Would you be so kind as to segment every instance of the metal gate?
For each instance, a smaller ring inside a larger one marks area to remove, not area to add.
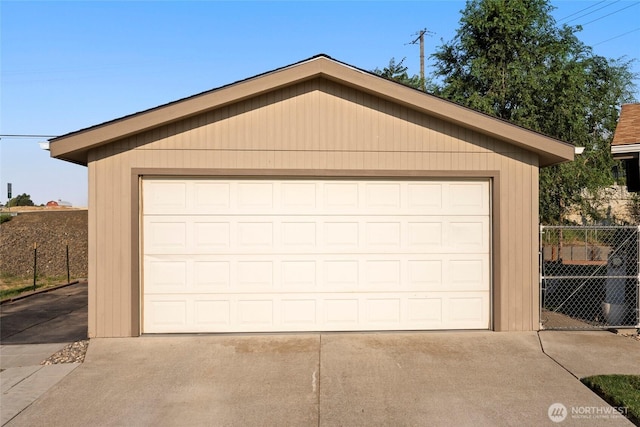
[[[541,329],[579,329],[636,328],[640,327],[639,267],[640,227],[556,226],[542,226],[540,243]]]

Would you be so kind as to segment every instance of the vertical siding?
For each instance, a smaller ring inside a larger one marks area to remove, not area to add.
[[[539,184],[539,168],[535,167],[530,169],[530,178],[532,193],[531,200],[532,220],[530,226],[530,233],[534,243],[534,247],[538,248],[539,243]],[[538,330],[540,323],[540,291],[539,286],[532,285],[530,289],[532,302],[531,306],[533,311],[531,321],[529,328],[532,330]],[[535,284],[539,283],[539,260],[537,251],[534,250],[532,264],[533,267],[531,272],[530,281]],[[535,159],[536,163],[537,166],[537,159]]]
[[[93,338],[98,336],[97,323],[97,301],[100,294],[100,290],[97,283],[104,285],[104,281],[97,276],[98,262],[98,257],[96,252],[98,247],[97,216],[98,210],[97,197],[97,184],[96,164],[90,152],[88,159],[88,180],[89,206],[91,207],[88,212],[88,311],[89,315],[88,320],[88,337]]]
[[[499,171],[500,187],[499,223],[500,271],[494,271],[501,288],[494,290],[498,297],[495,330],[530,330],[538,327],[537,238],[538,169],[536,156],[513,146],[419,113],[388,101],[324,80],[314,80],[257,97],[128,138],[94,150],[90,154],[89,280],[92,292],[89,302],[89,336],[129,336],[136,333],[131,327],[136,307],[132,307],[132,262],[138,262],[138,254],[131,254],[132,230],[131,170],[143,168],[254,169],[301,169],[321,175],[323,170],[440,171]]]

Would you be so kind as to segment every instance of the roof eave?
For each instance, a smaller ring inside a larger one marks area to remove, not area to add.
[[[637,158],[640,154],[640,142],[638,143],[634,143],[614,145],[611,146],[611,151],[613,159],[622,160]]]

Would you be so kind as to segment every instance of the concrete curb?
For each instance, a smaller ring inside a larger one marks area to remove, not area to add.
[[[81,282],[81,280],[76,280],[71,282],[53,286],[51,287],[29,292],[23,293],[19,295],[13,297],[0,300],[0,305],[11,302],[23,299],[31,296],[49,292],[66,287],[72,285],[77,284]]]

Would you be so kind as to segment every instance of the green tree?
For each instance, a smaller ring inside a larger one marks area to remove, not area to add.
[[[372,72],[384,78],[395,81],[408,86],[418,89],[422,88],[422,79],[417,75],[409,76],[407,66],[403,65],[405,58],[403,58],[400,62],[396,63],[395,58],[391,58],[388,65],[381,70],[377,68]]]
[[[633,100],[633,75],[630,61],[608,59],[595,54],[575,36],[581,27],[557,26],[551,14],[552,8],[547,0],[468,0],[462,14],[459,27],[453,40],[440,46],[432,56],[435,60],[435,77],[439,79],[436,94],[467,106],[585,148],[584,153],[573,162],[542,169],[540,175],[540,219],[544,224],[561,223],[571,208],[578,208],[582,216],[598,221],[604,214],[598,207],[603,204],[595,195],[607,193],[598,190],[613,183],[610,143],[617,122],[620,104]]]
[[[34,206],[34,204],[31,199],[30,195],[29,195],[25,193],[22,194],[17,196],[11,199],[7,204],[8,207],[23,206]]]

